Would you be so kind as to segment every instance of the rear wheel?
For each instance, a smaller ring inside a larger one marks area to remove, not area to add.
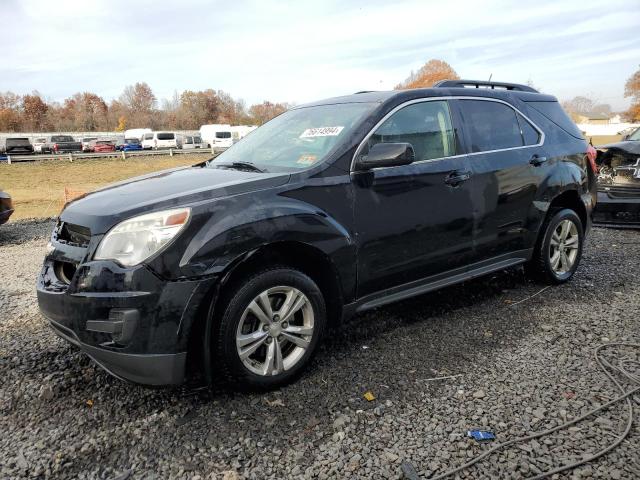
[[[247,390],[265,390],[279,387],[295,379],[302,371],[314,354],[321,339],[326,322],[326,312],[324,298],[314,281],[300,271],[279,267],[258,273],[245,284],[237,287],[226,304],[213,341],[214,357],[213,371],[219,370],[228,382],[238,388]]]
[[[584,239],[584,233],[582,223],[578,215],[572,209],[562,209],[551,214],[541,230],[541,237],[538,242],[532,259],[528,265],[528,270],[538,279],[547,283],[556,284],[568,281],[576,271],[581,258]]]

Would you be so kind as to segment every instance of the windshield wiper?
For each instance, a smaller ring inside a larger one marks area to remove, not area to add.
[[[222,163],[218,163],[214,162],[213,165],[217,167],[233,168],[240,169],[248,170],[263,173],[267,171],[258,167],[253,163],[249,162],[235,161],[236,162]]]

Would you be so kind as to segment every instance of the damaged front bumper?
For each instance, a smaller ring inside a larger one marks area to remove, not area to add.
[[[184,382],[189,336],[198,316],[200,306],[211,290],[214,278],[176,281],[162,279],[147,266],[123,267],[112,261],[93,261],[90,254],[91,246],[57,240],[55,231],[37,283],[37,296],[40,309],[58,335],[79,348],[110,373],[119,378],[145,385],[175,385]]]

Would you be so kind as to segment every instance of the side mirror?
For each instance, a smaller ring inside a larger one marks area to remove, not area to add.
[[[410,143],[378,143],[371,147],[367,155],[361,155],[356,161],[355,170],[368,170],[373,168],[399,166],[411,164],[415,158],[414,149]]]

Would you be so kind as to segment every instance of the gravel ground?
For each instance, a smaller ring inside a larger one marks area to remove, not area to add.
[[[409,461],[425,479],[454,467],[491,447],[464,437],[469,428],[485,428],[495,432],[498,442],[557,425],[619,395],[594,362],[592,348],[609,341],[640,341],[640,232],[593,229],[579,273],[571,283],[534,295],[542,286],[528,282],[518,268],[360,315],[329,336],[308,372],[296,383],[275,393],[247,395],[219,389],[210,395],[179,389],[149,390],[114,379],[52,333],[37,310],[34,287],[51,222],[27,222],[0,226],[0,478],[225,478],[402,478],[401,461]],[[592,453],[610,443],[627,422],[624,402],[551,437],[507,448],[460,474],[459,478],[525,478]],[[553,478],[640,478],[638,403],[636,398],[635,423],[627,440],[602,459]],[[369,403],[362,396],[370,390],[377,398]]]

